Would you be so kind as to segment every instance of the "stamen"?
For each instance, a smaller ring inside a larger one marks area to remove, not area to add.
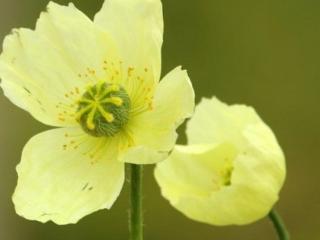
[[[80,91],[78,87],[75,88],[76,94],[80,94]]]

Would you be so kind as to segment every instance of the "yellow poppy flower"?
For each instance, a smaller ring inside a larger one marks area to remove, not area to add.
[[[163,196],[177,209],[193,220],[215,225],[225,225],[234,224],[239,225],[251,223],[267,215],[278,199],[278,195],[285,178],[285,161],[283,153],[272,131],[259,117],[253,108],[243,105],[228,105],[215,98],[203,100],[196,108],[194,116],[187,125],[188,146],[177,146],[167,160],[157,164],[155,172],[155,177],[161,188]]]
[[[24,29],[15,30],[4,39],[3,52],[0,57],[0,68],[1,86],[5,94],[13,103],[29,112],[33,117],[45,124],[58,128],[41,133],[33,137],[26,145],[23,151],[21,163],[17,166],[18,182],[13,198],[17,213],[25,218],[45,222],[50,220],[58,224],[74,223],[84,216],[100,209],[110,208],[120,192],[124,181],[124,163],[147,164],[163,160],[174,146],[177,137],[176,129],[184,120],[192,114],[194,105],[194,93],[187,73],[179,67],[170,72],[159,82],[161,67],[161,50],[163,35],[162,6],[160,0],[108,0],[92,21],[73,5],[63,6],[50,2],[46,12],[42,13],[34,30]]]

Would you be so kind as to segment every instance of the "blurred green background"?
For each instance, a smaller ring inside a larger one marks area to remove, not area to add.
[[[320,240],[320,189],[319,185],[320,113],[319,101],[320,79],[320,1],[288,0],[199,0],[195,1],[177,0],[163,0],[165,24],[165,38],[163,50],[163,74],[178,65],[183,65],[189,72],[197,94],[197,101],[203,96],[215,95],[229,103],[244,103],[254,106],[263,118],[274,130],[285,152],[287,159],[288,176],[277,207],[286,221],[294,240]],[[0,240],[52,240],[61,239],[76,240],[99,239],[124,240],[128,239],[127,223],[128,192],[126,187],[112,209],[98,212],[85,218],[75,225],[65,226],[57,226],[51,223],[42,224],[25,220],[16,215],[10,198],[16,183],[15,165],[19,162],[22,148],[31,136],[47,128],[34,120],[30,115],[14,106],[1,93],[0,101]],[[145,184],[145,193],[146,239],[159,240],[167,239],[202,240],[268,240],[276,239],[271,224],[265,219],[248,226],[215,227],[191,221],[176,211],[160,196],[159,189],[152,176],[152,165],[146,169]],[[33,27],[41,11],[45,9],[48,0],[0,0],[0,40],[14,27]],[[75,5],[92,17],[102,4],[102,0],[74,0]],[[178,142],[182,143],[186,140],[181,137]],[[63,4],[69,1],[56,1]]]

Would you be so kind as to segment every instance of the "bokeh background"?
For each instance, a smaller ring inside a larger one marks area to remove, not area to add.
[[[229,103],[244,103],[254,106],[263,118],[274,130],[285,152],[287,159],[288,176],[281,195],[281,200],[276,207],[282,214],[291,232],[293,240],[320,240],[320,190],[319,183],[320,117],[319,96],[320,84],[320,1],[290,0],[199,0],[195,1],[177,0],[163,0],[165,24],[165,32],[163,52],[163,74],[180,64],[189,71],[199,101],[202,95],[208,97],[214,95]],[[99,239],[124,240],[128,239],[127,221],[128,199],[128,187],[126,187],[112,209],[98,212],[85,218],[75,225],[57,226],[51,223],[42,224],[25,220],[15,214],[11,198],[17,179],[15,168],[20,159],[21,150],[30,137],[46,129],[29,115],[12,104],[0,93],[0,240],[54,240],[61,239],[76,240]],[[152,176],[153,166],[146,168],[145,180],[145,195],[146,239],[159,240],[167,239],[202,240],[271,240],[276,238],[271,225],[267,218],[247,226],[215,227],[191,221],[172,208],[160,195],[159,189]],[[36,19],[47,4],[48,0],[0,0],[0,41],[15,27],[34,27]],[[102,0],[74,0],[75,5],[92,17],[102,4]],[[185,143],[183,133],[178,142]],[[56,1],[64,4],[69,1]]]

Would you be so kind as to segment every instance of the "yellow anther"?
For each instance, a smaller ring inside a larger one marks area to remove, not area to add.
[[[154,109],[153,104],[153,102],[151,100],[148,104],[148,108],[149,110],[153,110]]]
[[[120,106],[123,104],[123,100],[119,97],[109,97],[111,98],[107,98],[101,101],[100,103],[111,103],[119,107]]]
[[[105,119],[106,121],[110,123],[114,121],[114,117],[113,114],[109,113],[110,112],[105,111],[103,107],[99,105],[98,108],[98,109],[101,114]]]
[[[88,115],[86,123],[88,128],[88,129],[92,130],[95,129],[94,118],[96,111],[97,107],[95,106],[94,106]]]
[[[128,70],[128,76],[131,76],[133,71],[134,71],[134,68],[133,67],[129,67]]]

